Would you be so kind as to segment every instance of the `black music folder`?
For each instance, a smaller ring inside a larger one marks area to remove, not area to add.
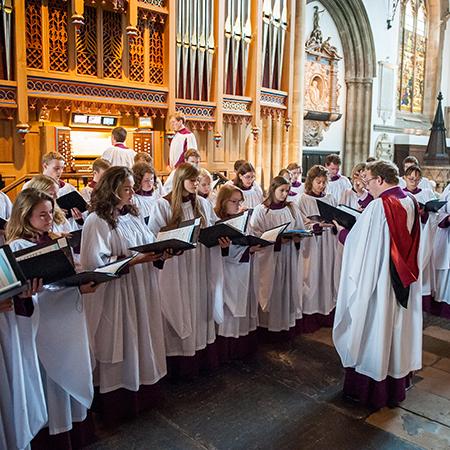
[[[66,214],[68,218],[72,217],[71,209],[77,208],[81,213],[87,211],[87,203],[78,191],[72,191],[56,199],[57,203],[61,209],[65,210]]]
[[[431,200],[423,204],[424,203],[419,203],[420,208],[425,210],[427,212],[438,212],[442,207],[446,205],[446,201],[435,200]]]
[[[324,202],[320,200],[316,200],[317,205],[319,210],[320,216],[324,221],[331,223],[335,220],[339,224],[349,230],[353,227],[356,222],[357,218],[360,214],[360,212],[351,208],[342,205],[335,207]]]
[[[12,297],[21,293],[28,288],[27,280],[20,267],[14,257],[13,253],[8,245],[0,247],[0,301]]]
[[[267,230],[259,237],[251,235],[246,235],[242,237],[232,240],[233,244],[245,246],[254,246],[258,245],[262,247],[273,245],[277,240],[283,233],[289,225],[289,223],[285,223],[285,224],[271,228],[272,229]]]

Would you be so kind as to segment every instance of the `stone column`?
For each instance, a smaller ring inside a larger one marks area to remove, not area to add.
[[[269,186],[272,175],[271,171],[272,165],[272,153],[273,149],[272,142],[272,117],[269,115],[262,118],[262,135],[260,140],[262,145],[262,174],[261,181],[265,191]]]
[[[282,144],[283,122],[283,117],[278,116],[272,121],[273,131],[273,138],[272,142],[273,146],[272,157],[272,177],[278,174],[282,167],[282,150],[283,152]]]
[[[347,89],[345,135],[343,158],[343,174],[349,175],[354,165],[360,162],[364,162],[369,155],[370,145],[372,94],[372,78],[354,78],[346,80]]]

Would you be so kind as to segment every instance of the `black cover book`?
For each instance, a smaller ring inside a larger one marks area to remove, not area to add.
[[[66,238],[61,238],[50,243],[30,247],[15,252],[14,255],[26,279],[31,280],[35,278],[42,278],[44,285],[53,283],[73,275],[75,275],[75,271],[71,256],[71,252]]]
[[[420,208],[425,210],[427,212],[438,212],[442,207],[446,205],[446,201],[435,200],[431,200],[423,204],[424,203],[419,203]]]
[[[87,209],[87,203],[78,191],[72,191],[60,197],[55,200],[61,209],[65,210],[66,214],[68,218],[72,217],[71,209],[76,208],[81,212],[85,212]]]
[[[0,217],[0,230],[5,230],[7,224],[7,220],[4,219]]]
[[[350,213],[346,212],[339,208],[329,205],[329,204],[319,200],[316,200],[320,215],[320,217],[324,219],[324,221],[331,223],[335,220],[339,224],[349,230],[353,227],[356,222],[356,217]]]
[[[287,223],[282,225],[274,227],[266,231],[259,237],[251,235],[246,235],[242,237],[232,240],[233,244],[245,246],[254,246],[258,245],[262,247],[273,245],[286,229],[290,223]]]
[[[71,231],[69,235],[67,236],[66,237],[70,246],[76,254],[80,254],[81,246],[82,229],[79,230]]]
[[[20,267],[16,261],[12,252],[9,246],[5,244],[5,246],[0,247],[0,301],[21,293],[28,288],[27,280]]]

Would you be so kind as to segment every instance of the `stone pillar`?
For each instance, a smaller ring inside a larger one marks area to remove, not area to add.
[[[369,155],[370,145],[372,94],[372,78],[353,78],[346,81],[347,90],[346,111],[345,137],[343,157],[343,174],[349,175],[354,165],[360,162],[364,162]]]
[[[294,76],[293,85],[293,92],[291,94],[293,98],[292,109],[292,121],[288,151],[288,160],[291,162],[297,162],[301,163],[302,159],[303,141],[303,126],[304,104],[304,62],[305,30],[305,20],[306,0],[300,0],[296,3],[295,26],[295,33],[296,39],[295,44],[293,66],[293,72]]]
[[[276,176],[282,168],[282,150],[283,152],[282,143],[282,133],[286,131],[283,130],[283,121],[282,117],[278,116],[272,121],[273,131],[273,138],[272,142],[273,146],[272,157],[272,176]]]
[[[269,115],[263,117],[262,122],[262,135],[260,140],[262,144],[262,173],[261,182],[265,190],[269,187],[269,184],[272,177],[271,169],[272,167],[272,154],[273,150],[272,141],[272,117]]]

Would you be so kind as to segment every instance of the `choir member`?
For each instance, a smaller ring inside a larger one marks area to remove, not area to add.
[[[8,196],[4,193],[0,191],[0,219],[2,219],[6,221],[8,220],[11,214],[12,208],[12,203]],[[5,241],[4,237],[5,233],[5,230],[0,228],[0,245],[3,245]]]
[[[266,328],[270,331],[277,331],[288,330],[295,325],[296,319],[301,317],[301,283],[299,283],[298,252],[299,241],[294,244],[294,240],[281,239],[272,246],[264,247],[254,255],[254,287],[257,299],[261,309],[259,320],[260,326]],[[290,188],[290,183],[283,177],[277,176],[271,182],[267,197],[262,204],[257,205],[252,213],[250,225],[252,233],[258,236],[267,230],[289,222],[288,229],[303,229],[304,225],[298,207],[288,200],[288,195]]]
[[[122,127],[117,127],[112,130],[111,135],[111,142],[112,146],[108,147],[102,154],[101,158],[108,161],[112,166],[125,166],[129,168],[133,166],[136,153],[135,151],[127,147],[125,144],[127,133],[126,129]]]
[[[298,195],[294,199],[298,199],[300,195],[304,192],[304,186],[302,183],[302,168],[298,163],[294,162],[293,163],[289,163],[287,167],[287,170],[289,170],[291,174],[291,192],[295,193]]]
[[[134,160],[134,164],[141,162],[144,162],[148,164],[154,169],[153,158],[149,153],[145,152],[137,152],[135,157]],[[162,196],[164,191],[163,184],[160,179],[155,175],[156,180],[155,183],[155,192],[159,195],[157,196]]]
[[[222,299],[217,297],[221,295],[221,284],[216,277],[220,276],[222,264],[219,258],[211,258],[210,250],[199,244],[196,249],[189,250],[165,262],[164,267],[159,274],[160,289],[162,300],[162,308],[164,319],[164,333],[167,356],[182,358],[169,359],[175,375],[191,374],[198,370],[198,359],[187,359],[183,357],[191,357],[215,341],[214,311],[220,312]],[[183,221],[200,218],[202,228],[213,225],[217,219],[210,203],[196,194],[198,187],[199,169],[190,163],[183,163],[175,170],[172,191],[157,201],[149,222],[150,229],[156,234],[164,227],[175,228]],[[216,299],[219,304],[216,309]]]
[[[418,159],[416,157],[409,155],[402,162],[404,173],[406,173],[406,170],[411,166],[420,167]],[[422,177],[417,187],[421,189],[428,189],[434,191],[435,186],[434,182],[423,176]],[[406,183],[405,176],[399,179],[399,184],[402,189],[406,187]]]
[[[200,168],[199,183],[197,193],[200,196],[208,200],[214,208],[217,193],[212,189],[212,182],[213,182],[211,173],[207,170],[203,168]]]
[[[39,311],[38,320],[35,330],[37,348],[48,413],[48,425],[50,435],[57,435],[71,430],[74,422],[81,422],[85,420],[93,398],[92,373],[86,324],[81,293],[93,293],[97,288],[90,283],[77,287],[57,289],[47,286],[35,296]],[[45,192],[30,188],[21,192],[16,199],[6,231],[8,243],[13,251],[31,247],[37,244],[51,242],[49,235],[53,225],[54,199]]]
[[[366,183],[369,191],[375,200],[371,202],[348,234],[345,243],[342,269],[333,334],[334,343],[346,372],[343,393],[362,404],[375,408],[397,404],[405,398],[405,390],[409,384],[411,371],[420,370],[422,363],[422,303],[419,271],[420,263],[419,251],[420,233],[419,213],[415,201],[403,192],[398,185],[398,168],[389,161],[378,161],[368,164]]]
[[[342,195],[339,203],[350,207],[359,211],[361,211],[374,199],[366,189],[363,176],[366,168],[366,163],[358,163],[352,170],[352,188],[345,190]]]
[[[340,168],[341,164],[341,159],[339,155],[335,154],[331,154],[326,156],[325,161],[325,166],[327,170],[328,174],[328,181],[327,192],[331,194],[337,202],[339,202],[344,191],[351,188],[352,186],[349,179],[339,173]]]
[[[324,202],[337,207],[337,202],[331,193],[326,193],[328,178],[328,172],[326,168],[316,164],[308,171],[305,182],[305,190],[300,199],[300,209],[305,226],[313,230],[315,234],[312,238],[305,240],[302,246],[302,253],[304,265],[303,296],[303,316],[304,332],[313,331],[321,326],[332,326],[333,312],[335,307],[340,273],[341,256],[337,247],[338,243],[337,238],[332,229],[332,225],[321,221],[317,201]]]
[[[200,153],[195,149],[188,149],[184,154],[184,162],[191,164],[198,169],[200,169],[200,165],[201,157]],[[172,189],[175,172],[175,170],[172,170],[165,182],[163,188],[163,193],[166,194],[170,193]]]
[[[160,260],[162,255],[149,254],[137,254],[130,264],[128,272],[117,279],[101,285],[96,293],[84,300],[95,370],[94,384],[99,387],[100,396],[99,401],[102,405],[110,405],[104,408],[104,413],[110,417],[105,420],[114,420],[120,415],[134,414],[135,411],[111,410],[111,405],[119,401],[126,407],[142,385],[153,385],[166,374],[166,364],[161,311],[160,291],[157,276],[157,270],[149,262]],[[140,217],[137,207],[133,205],[134,183],[132,171],[122,166],[108,168],[91,196],[91,212],[87,218],[83,229],[81,247],[81,264],[88,271],[132,254],[131,247],[154,242],[154,237]]]
[[[108,161],[101,158],[96,158],[93,162],[92,167],[93,177],[86,187],[83,188],[80,192],[81,196],[83,197],[87,204],[90,204],[91,195],[93,190],[100,180],[103,174],[111,165]]]
[[[239,166],[236,172],[236,175],[232,182],[235,186],[242,190],[244,195],[244,202],[243,206],[246,208],[253,208],[263,202],[263,192],[260,186],[256,182],[256,173],[253,165],[248,162],[245,162]]]
[[[48,418],[37,353],[35,335],[38,313],[32,305],[32,301],[29,297],[33,294],[31,290],[14,299],[8,299],[0,301],[0,438],[0,448],[5,449],[17,450],[27,448],[40,429],[46,425]],[[18,306],[24,306],[26,301],[31,307],[19,308]],[[14,303],[17,304],[15,313]]]
[[[138,207],[140,214],[143,218],[147,218],[150,216],[153,205],[160,196],[159,192],[156,191],[155,180],[156,182],[156,175],[152,166],[144,162],[135,163],[132,169],[134,180],[134,188],[135,194],[133,198],[133,203]]]
[[[433,253],[433,260],[436,272],[436,292],[435,299],[438,304],[437,314],[450,319],[450,190],[447,190],[445,194],[440,199],[447,202],[445,206],[439,211],[438,220],[438,227],[436,232]]]
[[[421,236],[420,251],[423,270],[422,271],[422,293],[425,310],[430,311],[430,303],[435,290],[435,272],[432,254],[437,226],[437,214],[432,212],[427,212],[419,208],[421,219]],[[419,188],[422,177],[422,172],[419,166],[412,165],[407,168],[405,172],[404,179],[406,186],[404,189],[405,193],[414,196],[417,202],[424,205],[429,201],[435,199],[435,195],[433,191],[425,188],[423,189]]]
[[[178,112],[170,118],[170,127],[175,133],[170,143],[169,158],[169,165],[172,170],[176,169],[182,163],[186,162],[185,152],[189,149],[197,150],[197,143],[194,135],[185,125],[185,118],[183,114]]]
[[[259,247],[248,247],[230,244],[228,252],[224,252],[223,268],[224,274],[223,296],[224,308],[224,320],[218,327],[219,344],[221,341],[229,343],[227,350],[229,357],[241,356],[255,350],[255,339],[250,336],[256,329],[258,324],[258,304],[254,295],[252,275],[253,253],[257,252]],[[233,185],[227,184],[220,189],[214,211],[219,219],[224,220],[231,218],[240,212],[240,208],[244,200],[242,191]],[[253,347],[249,347],[253,341]]]

